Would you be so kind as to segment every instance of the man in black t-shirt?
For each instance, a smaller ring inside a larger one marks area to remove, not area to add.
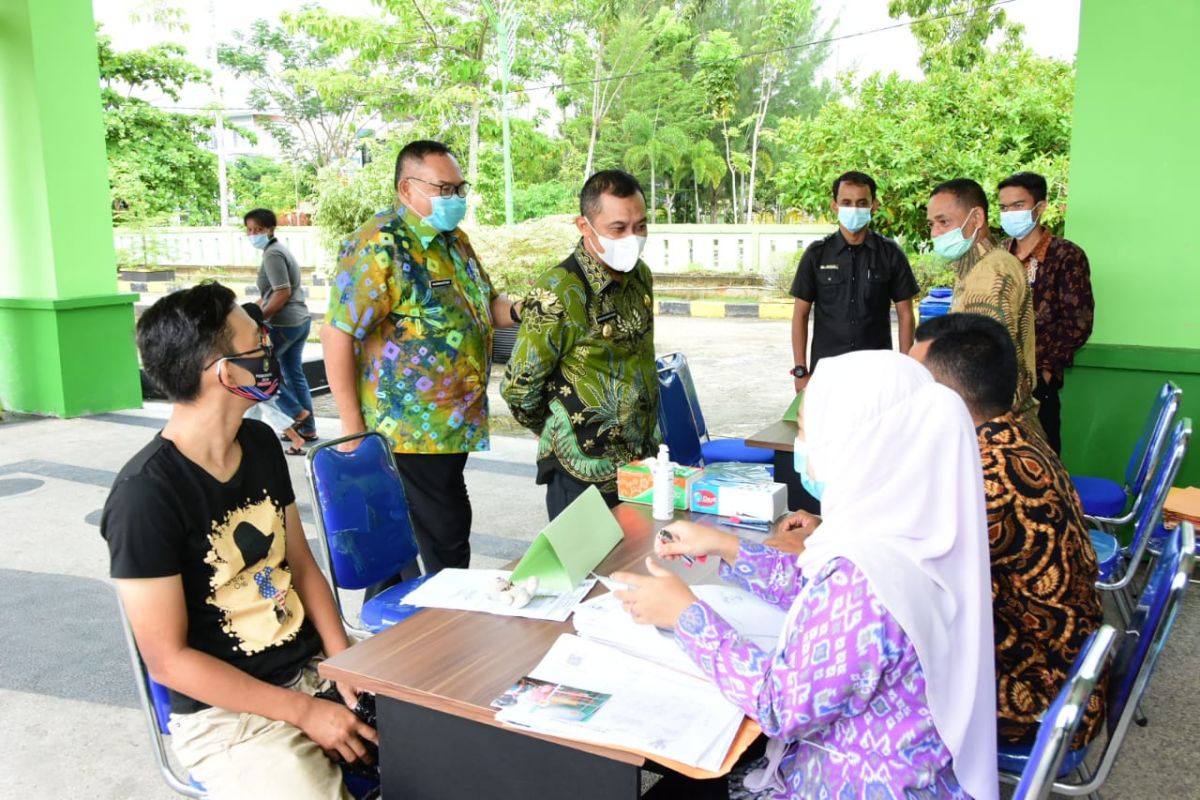
[[[175,404],[165,428],[120,471],[102,513],[101,532],[109,545],[112,576],[149,674],[170,690],[172,746],[184,767],[214,797],[348,798],[332,756],[351,761],[368,758],[364,740],[377,741],[376,733],[351,712],[358,690],[338,684],[345,705],[310,696],[324,687],[313,659],[338,653],[350,646],[328,587],[306,543],[284,457],[269,426],[242,417],[251,404],[270,398],[279,388],[278,366],[264,328],[235,303],[233,291],[212,282],[163,297],[141,316],[137,328],[137,341],[145,372]]]
[[[833,181],[831,210],[839,217],[839,231],[810,245],[800,260],[790,292],[795,298],[792,327],[795,390],[802,391],[820,359],[866,349],[891,349],[890,307],[895,304],[899,328],[899,351],[906,354],[912,345],[915,322],[912,300],[920,290],[905,255],[895,242],[870,230],[871,215],[879,208],[874,179],[862,172],[846,172]],[[814,305],[811,359],[808,352],[809,320]]]

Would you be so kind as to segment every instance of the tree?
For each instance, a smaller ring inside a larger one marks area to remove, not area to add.
[[[218,61],[252,86],[247,99],[252,109],[265,113],[259,121],[292,159],[313,164],[317,168],[349,158],[357,146],[356,134],[366,114],[362,113],[359,94],[366,84],[366,75],[331,45],[307,33],[290,34],[285,28],[260,19],[252,23],[248,31],[233,33],[235,44],[222,44],[217,51]],[[317,81],[336,73],[339,80]]]
[[[214,154],[203,146],[211,141],[211,118],[206,116],[162,110],[136,94],[143,92],[158,92],[178,102],[181,89],[189,83],[207,83],[210,74],[185,60],[185,48],[168,42],[143,50],[119,52],[112,47],[111,38],[98,33],[97,43],[114,223],[121,224],[160,224],[176,213],[191,224],[210,224],[216,221],[218,189]]]
[[[909,28],[921,47],[922,53],[919,62],[923,70],[928,70],[939,60],[963,69],[971,68],[985,53],[985,45],[994,32],[1000,31],[1010,43],[1018,42],[1023,27],[1008,22],[1005,10],[992,0],[890,0],[887,12],[895,20],[906,16],[915,21]]]
[[[735,220],[738,206],[736,175],[732,149],[730,123],[736,110],[739,93],[737,82],[737,75],[740,68],[741,47],[728,31],[716,30],[710,32],[696,49],[697,69],[695,80],[702,90],[705,101],[704,108],[720,126],[725,150],[725,160],[730,179],[730,188]]]
[[[725,162],[716,151],[715,146],[710,139],[701,139],[690,147],[687,154],[687,168],[693,183],[695,201],[695,219],[697,224],[702,222],[701,213],[700,186],[705,184],[714,194],[726,175],[727,169]],[[712,221],[715,222],[716,212],[715,200],[711,205]]]
[[[656,221],[658,205],[657,200],[658,166],[663,164],[669,173],[677,171],[682,163],[688,143],[682,131],[672,125],[660,125],[657,111],[653,118],[641,112],[630,113],[623,122],[628,144],[624,156],[624,165],[633,172],[645,169],[649,170],[650,179],[649,218],[651,222]],[[672,209],[668,205],[668,222],[670,222]]]
[[[298,211],[302,203],[313,195],[315,174],[305,166],[288,161],[280,162],[264,156],[244,156],[233,161],[230,176],[230,189],[233,200],[232,207],[236,218],[253,208],[264,207],[280,213]]]
[[[874,225],[886,234],[900,238],[911,251],[929,239],[925,210],[930,189],[942,180],[970,176],[992,193],[998,180],[1022,168],[1045,174],[1050,185],[1049,207],[1043,219],[1052,229],[1061,223],[1065,200],[1074,76],[1072,65],[1039,56],[1017,44],[1006,42],[996,51],[984,51],[972,69],[965,72],[944,59],[934,63],[923,81],[902,80],[895,74],[869,76],[857,87],[845,81],[846,101],[829,102],[815,118],[784,121],[780,129],[781,158],[774,181],[785,203],[821,218],[828,214],[830,181],[846,169],[861,169],[873,175],[879,183],[881,208]]]

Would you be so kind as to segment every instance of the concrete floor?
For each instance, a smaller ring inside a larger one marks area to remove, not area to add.
[[[113,594],[107,580],[107,552],[96,525],[114,473],[156,432],[170,411],[166,404],[148,404],[146,408],[71,420],[13,418],[0,426],[0,529],[5,547],[0,555],[0,632],[0,730],[6,746],[0,750],[0,797],[165,798],[172,796],[155,771],[142,717],[138,711]],[[712,433],[745,436],[780,416],[792,396],[787,322],[659,317],[658,352],[687,352]],[[1151,726],[1132,729],[1104,794],[1108,798],[1197,798],[1200,788],[1188,765],[1197,739],[1200,698],[1195,677],[1200,671],[1200,591],[1189,594],[1144,705]],[[492,452],[471,456],[466,474],[476,516],[472,539],[474,567],[497,566],[519,555],[545,521],[543,491],[533,483],[534,440],[519,436],[494,436]],[[290,460],[293,481],[311,537],[314,532],[301,458]],[[338,434],[337,421],[322,417],[318,430],[324,438]],[[493,411],[505,409],[493,388]]]

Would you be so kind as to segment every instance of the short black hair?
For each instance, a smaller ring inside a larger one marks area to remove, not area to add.
[[[997,191],[1011,187],[1023,188],[1030,193],[1036,203],[1044,201],[1047,197],[1048,187],[1047,181],[1041,174],[1025,171],[1012,174],[997,185]]]
[[[416,140],[405,145],[398,153],[395,166],[394,187],[398,187],[402,175],[403,167],[407,164],[424,161],[427,156],[440,154],[454,157],[453,153],[449,147],[443,143],[432,140]]]
[[[199,393],[202,372],[211,359],[232,351],[232,333],[226,321],[236,302],[236,294],[230,289],[214,281],[205,281],[193,287],[174,292],[160,299],[142,314],[136,326],[137,344],[145,373],[166,398],[174,402],[187,402],[195,399]]]
[[[967,178],[957,178],[937,184],[930,194],[930,198],[942,193],[949,193],[955,196],[960,206],[968,210],[977,207],[982,207],[986,221],[989,209],[988,201],[984,191],[978,182]]]
[[[875,180],[870,176],[865,173],[857,171],[849,171],[844,173],[834,180],[832,187],[832,197],[836,201],[840,185],[844,182],[860,186],[866,186],[870,189],[871,199],[876,200],[877,186]]]
[[[993,318],[973,313],[951,313],[924,321],[916,330],[915,337],[918,342],[931,341],[924,363],[939,380],[957,391],[975,416],[989,419],[1002,415],[1012,408],[1018,380],[1018,366],[1016,348],[1006,327]]]
[[[277,227],[277,219],[276,215],[272,210],[263,208],[256,208],[247,212],[243,217],[244,224],[248,224],[252,220],[256,222],[260,227],[268,229],[273,229]]]
[[[645,202],[645,193],[637,178],[623,170],[612,169],[599,171],[590,176],[584,184],[580,193],[580,214],[589,218],[601,209],[600,197],[605,193],[621,198],[631,197],[635,192],[640,194]]]

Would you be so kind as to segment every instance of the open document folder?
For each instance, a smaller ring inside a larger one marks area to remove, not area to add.
[[[623,538],[623,531],[597,488],[591,486],[540,532],[513,571],[511,578],[514,583],[533,577],[538,578],[538,591],[558,593],[570,591],[589,575]]]
[[[575,702],[560,704],[547,713],[546,703],[554,703],[553,695],[544,702],[512,703],[497,714],[497,722],[553,736],[630,750],[712,772],[720,770],[743,721],[744,713],[728,702],[711,682],[687,676],[604,645],[564,633],[526,679],[568,690]]]

